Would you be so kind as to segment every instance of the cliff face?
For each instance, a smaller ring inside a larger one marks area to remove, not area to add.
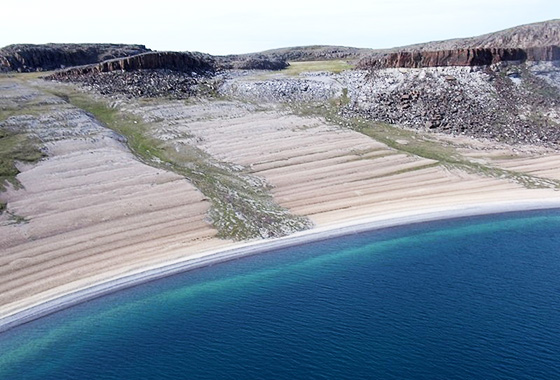
[[[216,69],[216,62],[212,56],[200,53],[180,52],[150,52],[133,56],[105,61],[97,64],[79,66],[57,71],[44,79],[80,83],[90,89],[105,95],[120,94],[130,97],[156,97],[161,96],[175,98],[185,98],[208,91],[212,91],[212,84],[211,79]]]
[[[549,61],[560,60],[560,48],[557,46],[548,46],[546,47],[536,47],[524,49],[518,48],[483,48],[461,49],[434,51],[415,51],[411,52],[407,51],[397,52],[379,56],[366,57],[359,61],[357,67],[361,69],[396,68],[415,68],[449,66],[485,66],[501,62]]]
[[[449,52],[461,50],[485,49],[490,50],[497,48],[508,49],[522,49],[527,50],[539,48],[547,49],[552,46],[560,46],[560,19],[541,22],[519,26],[475,37],[428,42],[386,49],[372,49],[335,46],[306,46],[282,48],[264,51],[259,53],[270,57],[274,57],[289,61],[305,61],[342,59],[346,60],[357,61],[364,57],[380,57],[387,54],[405,52],[437,52],[444,51]],[[537,60],[549,60],[547,59],[533,59]],[[529,56],[527,60],[532,60]]]
[[[127,57],[109,60],[96,64],[70,68],[53,74],[54,78],[65,76],[100,73],[118,71],[157,70],[169,70],[188,73],[195,72],[203,72],[214,71],[215,67],[215,61],[213,57],[207,54],[188,52],[150,52]]]
[[[10,45],[0,49],[0,71],[13,71],[26,72],[52,70],[72,66],[84,65],[103,61],[109,59],[124,57],[151,51],[143,45],[99,44],[61,44],[27,45]]]
[[[58,78],[72,76],[121,71],[158,70],[166,70],[185,73],[189,74],[193,72],[206,74],[220,70],[237,69],[249,70],[253,69],[264,70],[279,70],[288,66],[287,62],[279,59],[275,59],[264,56],[256,56],[252,57],[238,56],[215,57],[208,54],[193,52],[150,52],[127,57],[109,60],[95,64],[69,68],[55,73],[51,77]]]

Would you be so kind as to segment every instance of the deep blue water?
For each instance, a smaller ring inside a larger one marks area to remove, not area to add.
[[[360,379],[560,379],[560,210],[507,214],[428,223],[354,235],[271,252],[182,274],[103,297],[0,334],[0,379]]]

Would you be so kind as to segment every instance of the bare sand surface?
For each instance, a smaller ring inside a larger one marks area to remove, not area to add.
[[[526,173],[540,177],[554,179],[560,181],[560,154],[556,153],[548,153],[543,155],[525,157],[508,159],[496,159],[494,161],[497,166],[520,172]]]
[[[436,161],[402,153],[357,132],[327,123],[320,118],[300,117],[278,109],[262,109],[254,105],[227,101],[194,103],[160,100],[156,102],[125,102],[119,105],[142,117],[153,129],[153,136],[178,147],[190,144],[240,171],[263,178],[270,186],[275,201],[296,214],[308,216],[317,228],[284,239],[240,245],[215,238],[216,230],[208,223],[207,214],[210,204],[190,182],[176,174],[140,163],[121,141],[83,112],[69,107],[75,121],[66,132],[46,140],[48,159],[23,167],[18,178],[25,188],[0,194],[7,201],[9,212],[27,219],[28,223],[14,223],[4,214],[0,220],[0,326],[8,327],[101,294],[172,273],[288,244],[295,244],[361,229],[464,215],[559,206],[560,192],[550,189],[529,189],[516,182],[447,168]],[[45,129],[67,119],[66,115],[44,116],[29,120],[31,126]],[[558,155],[541,162],[538,170],[553,170]]]
[[[224,246],[230,242],[215,238],[216,231],[206,219],[210,204],[194,186],[179,175],[141,163],[116,136],[83,112],[70,107],[66,110],[76,118],[58,118],[56,113],[45,109],[40,116],[26,118],[31,128],[56,129],[65,133],[41,132],[40,136],[44,139],[48,157],[36,164],[22,166],[18,179],[24,188],[0,193],[1,198],[8,201],[8,212],[0,216],[0,315],[22,308],[40,299],[135,270],[209,249]],[[79,128],[51,123],[53,119],[79,120]],[[24,218],[26,222],[18,222],[13,216]]]
[[[436,161],[402,153],[355,131],[329,124],[319,118],[297,116],[276,111],[246,112],[243,105],[233,102],[221,103],[220,110],[228,109],[229,117],[225,120],[207,111],[197,111],[197,106],[178,102],[173,105],[134,107],[135,112],[150,121],[161,120],[155,124],[156,133],[165,133],[165,138],[178,144],[187,143],[180,136],[189,135],[189,141],[196,141],[197,146],[219,160],[239,166],[251,174],[265,179],[272,187],[271,192],[278,203],[296,214],[308,216],[318,227],[368,217],[384,215],[389,216],[395,212],[420,210],[464,204],[471,201],[482,202],[551,199],[560,198],[560,193],[552,189],[528,189],[518,183],[444,167]],[[560,155],[542,160],[554,168]]]
[[[410,224],[470,216],[520,211],[560,208],[560,200],[502,202],[479,204],[468,204],[444,208],[433,208],[427,212],[407,212],[393,213],[391,217],[378,217],[355,220],[351,222],[315,228],[285,237],[254,242],[236,244],[230,247],[202,252],[154,266],[145,265],[142,269],[112,277],[91,278],[89,282],[83,282],[80,287],[71,287],[50,292],[39,297],[33,297],[35,303],[28,303],[23,307],[0,316],[0,332],[89,300],[120,290],[168,276],[250,255],[265,253],[272,250],[373,230]]]
[[[439,136],[443,140],[460,146],[459,151],[466,156],[477,160],[488,165],[534,176],[540,178],[560,181],[560,153],[556,150],[549,148],[526,145],[514,146],[497,142],[485,140],[479,140],[462,137],[451,139],[446,136]]]

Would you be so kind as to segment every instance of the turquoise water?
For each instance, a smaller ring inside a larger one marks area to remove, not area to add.
[[[335,379],[358,378],[402,379],[560,379],[560,210],[497,215],[421,224],[359,234],[276,251],[200,269],[126,290],[89,302],[0,334],[0,379]]]

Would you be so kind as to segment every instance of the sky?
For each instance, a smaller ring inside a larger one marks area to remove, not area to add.
[[[560,18],[560,1],[556,0],[303,0],[238,0],[224,1],[218,0],[176,1],[166,0],[106,1],[27,0],[23,1],[5,1],[0,7],[0,47],[16,43],[128,43],[143,44],[154,50],[199,51],[214,54],[230,54],[254,52],[281,47],[313,45],[336,45],[375,48],[386,48],[424,42],[480,35],[523,24]]]

